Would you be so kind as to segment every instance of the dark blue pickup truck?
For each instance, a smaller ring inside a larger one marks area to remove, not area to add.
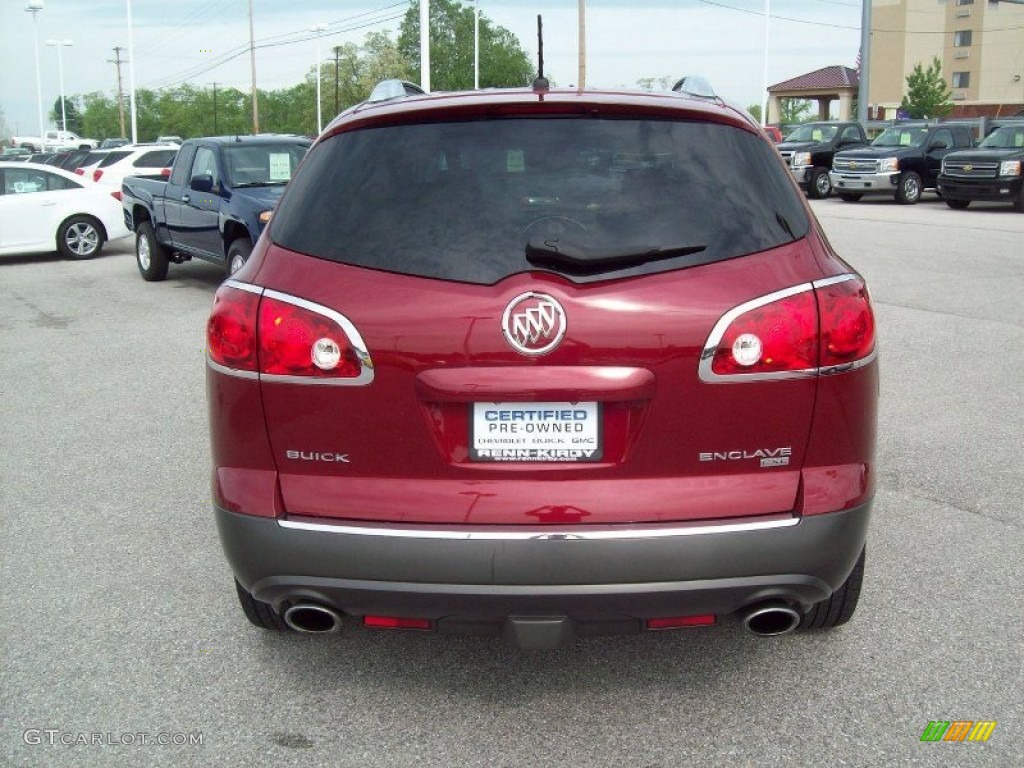
[[[130,177],[124,180],[122,190],[125,221],[129,229],[136,233],[136,258],[140,273],[146,281],[160,281],[166,277],[169,264],[198,258],[224,266],[228,275],[238,270],[247,260],[276,203],[312,143],[306,138],[281,134],[198,138],[185,141],[178,152],[168,181]]]

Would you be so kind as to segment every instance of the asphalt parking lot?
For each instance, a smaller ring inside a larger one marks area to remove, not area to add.
[[[209,264],[173,265],[167,283],[145,284],[136,273],[130,241],[117,243],[92,262],[67,262],[54,257],[0,257],[1,358],[0,409],[0,551],[3,666],[0,672],[0,751],[7,766],[221,765],[426,766],[899,766],[1024,764],[1024,615],[1021,516],[1024,461],[1024,215],[988,205],[954,212],[930,195],[913,208],[880,201],[813,203],[832,243],[869,280],[879,319],[882,368],[878,493],[869,541],[865,591],[853,622],[832,632],[758,639],[731,623],[715,629],[580,641],[573,649],[519,653],[497,640],[353,631],[326,638],[264,633],[247,624],[237,604],[209,511],[203,324],[221,274]],[[921,733],[931,720],[997,721],[987,743],[921,743]]]

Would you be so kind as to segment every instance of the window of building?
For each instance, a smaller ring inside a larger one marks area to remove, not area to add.
[[[972,45],[972,30],[961,30],[954,33],[954,42],[953,40],[954,47],[967,47]]]
[[[954,72],[952,75],[952,88],[968,88],[970,85],[970,72]]]
[[[959,6],[968,5],[972,5],[974,4],[974,0],[956,0],[956,5]]]

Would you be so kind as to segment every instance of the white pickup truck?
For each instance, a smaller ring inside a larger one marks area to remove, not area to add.
[[[75,149],[93,149],[97,147],[98,141],[93,139],[83,138],[70,131],[50,130],[45,132],[44,137],[11,137],[10,142],[11,146],[28,148],[35,152],[52,151],[61,151]]]

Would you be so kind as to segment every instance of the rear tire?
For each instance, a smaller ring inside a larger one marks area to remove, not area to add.
[[[844,193],[840,192],[839,195],[840,199],[845,202],[856,202],[860,200],[863,195],[859,193]]]
[[[138,227],[136,241],[136,260],[141,277],[148,282],[155,282],[164,280],[167,276],[169,261],[166,248],[158,242],[150,221],[144,221]]]
[[[82,215],[75,215],[62,222],[57,231],[57,247],[62,256],[69,259],[78,260],[85,260],[93,258],[101,252],[105,240],[103,229],[99,222],[90,216]]]
[[[832,190],[828,169],[820,167],[815,167],[812,171],[808,183],[808,197],[812,199],[824,199],[828,197]]]
[[[921,197],[922,191],[922,183],[921,178],[916,172],[910,171],[902,173],[899,179],[895,196],[896,201],[902,205],[912,205],[917,203]]]
[[[945,201],[948,207],[955,210],[964,210],[968,208],[971,202],[970,200],[962,200],[946,199]]]
[[[803,616],[799,626],[801,630],[832,628],[847,623],[853,615],[858,603],[863,581],[866,549],[864,549],[847,579],[830,597],[813,605]]]
[[[263,629],[285,631],[289,629],[281,615],[277,613],[271,605],[255,599],[236,579],[235,584],[240,605],[247,619],[254,625]]]

